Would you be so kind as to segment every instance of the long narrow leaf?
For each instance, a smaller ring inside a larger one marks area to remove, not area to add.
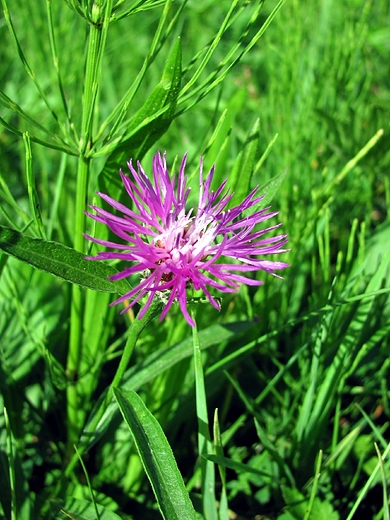
[[[250,190],[251,180],[254,170],[254,163],[258,145],[259,137],[260,120],[256,119],[255,123],[251,129],[240,153],[234,165],[231,178],[231,182],[232,190],[235,194],[235,200],[238,201],[243,200]]]
[[[215,471],[214,464],[203,456],[211,453],[213,449],[210,437],[210,433],[208,421],[208,415],[206,393],[198,332],[196,324],[193,328],[193,340],[194,358],[195,380],[196,408],[198,423],[198,448],[202,480],[202,492],[203,512],[206,520],[217,520],[218,516],[216,508],[215,485]]]
[[[74,284],[87,288],[103,292],[123,294],[129,291],[129,286],[126,280],[112,281],[107,278],[116,273],[116,269],[101,262],[86,260],[83,254],[60,243],[32,238],[10,228],[0,226],[0,250],[34,267]]]
[[[114,388],[114,394],[124,419],[132,433],[139,455],[156,497],[163,518],[167,520],[195,520],[196,514],[178,468],[170,446],[159,424],[136,393],[132,391],[125,392]]]

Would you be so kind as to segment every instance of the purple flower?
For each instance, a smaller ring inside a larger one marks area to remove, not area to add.
[[[120,173],[125,188],[131,200],[131,209],[102,193],[97,194],[124,217],[117,216],[99,207],[90,206],[97,214],[86,213],[91,218],[108,226],[111,231],[127,243],[122,244],[85,236],[90,240],[103,246],[121,251],[101,252],[95,257],[87,257],[93,260],[108,260],[117,259],[132,262],[123,271],[110,277],[111,280],[118,280],[141,272],[141,283],[110,305],[114,305],[132,299],[123,312],[147,295],[147,300],[139,314],[140,319],[145,313],[158,292],[165,302],[160,321],[165,317],[173,302],[177,300],[185,318],[191,326],[195,325],[187,309],[187,290],[201,290],[215,308],[219,310],[220,305],[210,292],[210,288],[227,293],[237,291],[240,283],[256,286],[264,282],[245,276],[248,272],[261,270],[277,276],[273,271],[287,268],[289,264],[265,259],[266,255],[283,253],[288,250],[282,248],[287,242],[286,235],[264,238],[265,234],[279,227],[280,223],[259,231],[257,224],[276,216],[265,209],[255,211],[248,217],[247,209],[256,207],[263,197],[255,198],[256,188],[237,206],[226,209],[233,195],[226,189],[226,179],[215,192],[211,188],[215,165],[203,181],[202,158],[200,162],[199,196],[197,207],[186,209],[190,189],[186,185],[187,180],[184,173],[187,154],[183,158],[179,173],[171,178],[168,172],[165,155],[158,153],[153,158],[153,180],[149,179],[138,162],[138,172],[129,161],[128,166],[132,177]]]

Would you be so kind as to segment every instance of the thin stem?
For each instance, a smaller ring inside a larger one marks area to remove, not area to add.
[[[18,520],[18,510],[16,496],[16,485],[15,466],[14,461],[13,446],[12,433],[8,414],[6,409],[4,406],[4,411],[5,423],[7,434],[7,452],[9,468],[9,474],[11,497],[11,520]]]
[[[40,238],[46,238],[41,216],[39,208],[39,202],[36,190],[34,174],[32,160],[32,155],[30,137],[27,131],[23,134],[23,138],[25,147],[25,156],[26,172],[28,193],[30,204],[30,209],[32,217],[33,218],[36,230]]]
[[[53,132],[42,125],[32,117],[27,114],[15,101],[7,96],[4,92],[0,91],[0,103],[6,107],[10,110],[17,114],[26,121],[37,128],[48,136],[54,139]],[[56,140],[60,140],[59,136]]]
[[[198,443],[199,463],[201,471],[201,487],[202,493],[203,511],[207,520],[212,520],[217,519],[215,488],[215,476],[214,463],[206,459],[204,456],[213,452],[213,448],[210,437],[206,394],[204,376],[198,332],[195,320],[195,314],[192,309],[191,316],[194,321],[195,325],[192,330],[193,334],[194,363],[195,375],[196,409],[198,424]]]
[[[69,384],[67,388],[68,422],[68,449],[72,449],[73,444],[76,442],[79,432],[82,426],[81,421],[84,407],[80,406],[77,384],[78,380],[78,375],[82,352],[82,339],[85,291],[77,285],[72,285],[72,292],[71,308],[70,337],[66,372],[69,380]],[[89,168],[89,161],[83,159],[79,164],[77,183],[76,208],[76,219],[74,249],[81,251],[83,247],[82,239],[83,237],[82,233],[84,229],[84,209],[88,178]]]
[[[85,211],[91,158],[88,157],[88,153],[93,143],[92,131],[93,125],[93,118],[99,82],[100,69],[112,5],[112,1],[108,1],[106,5],[103,24],[94,24],[90,26],[86,66],[80,146],[80,151],[77,175],[76,208],[74,248],[81,252],[84,248]],[[82,428],[84,415],[83,407],[79,406],[81,397],[78,382],[79,369],[82,356],[82,342],[85,292],[75,284],[72,288],[70,335],[66,373],[69,379],[69,384],[67,390],[67,402],[68,434],[67,455],[71,454],[73,444],[77,441],[78,435]],[[95,16],[100,17],[99,7],[96,2]]]
[[[131,326],[130,332],[126,342],[125,348],[119,365],[113,380],[110,386],[110,398],[111,400],[112,388],[119,386],[129,362],[136,343],[143,329],[150,323],[160,310],[161,306],[161,302],[157,300],[154,300],[141,320],[137,319],[134,320]]]
[[[38,138],[33,135],[30,135],[30,140],[39,144],[45,147],[61,151],[69,155],[78,156],[77,150],[66,145],[58,145]],[[17,129],[17,128],[10,124],[1,117],[0,118],[0,124],[13,133],[23,138],[23,132]],[[55,134],[51,137],[58,142],[62,140]],[[32,123],[32,120],[26,119]],[[21,115],[20,111],[17,112]]]
[[[229,10],[218,31],[213,41],[207,50],[206,53],[197,69],[194,73],[190,80],[183,87],[181,91],[181,97],[183,97],[188,90],[192,87],[200,76],[209,61],[211,56],[214,52],[220,41],[229,24],[229,22],[238,4],[238,0],[234,0],[231,5]]]
[[[136,318],[131,325],[130,330],[121,359],[113,379],[99,408],[91,421],[88,425],[88,430],[93,436],[111,400],[113,394],[112,389],[119,386],[122,379],[127,368],[136,343],[141,333],[161,310],[161,302],[157,300],[152,302],[149,308],[145,314],[140,320]],[[74,453],[67,467],[64,472],[64,478],[70,475],[78,461],[78,455]],[[78,449],[80,456],[86,451],[91,436],[86,434]]]
[[[49,220],[47,227],[47,236],[48,240],[51,240],[54,227],[54,223],[56,220],[64,181],[68,157],[66,154],[62,154],[58,173],[56,183],[54,194],[54,198],[51,206],[51,210]]]
[[[11,17],[9,13],[8,6],[6,0],[1,0],[3,7],[5,21],[7,25],[13,40],[20,59],[28,75],[35,85],[38,91],[41,98],[55,120],[66,139],[67,137],[67,133],[66,129],[59,119],[57,114],[51,106],[47,97],[37,79],[34,72],[27,61],[22,49],[15,31]]]
[[[238,42],[233,46],[215,70],[197,87],[186,94],[186,93],[199,77],[202,72],[205,68],[214,50],[218,44],[223,34],[222,29],[225,31],[229,26],[229,22],[228,18],[232,12],[229,12],[219,32],[212,43],[200,65],[188,83],[182,89],[178,101],[178,105],[180,105],[197,95],[194,101],[179,112],[177,112],[175,118],[187,111],[195,105],[224,80],[229,73],[255,45],[259,39],[264,33],[283,4],[286,0],[280,0],[261,27],[250,41],[241,51],[236,58],[233,59],[234,54],[240,49],[252,26],[256,24],[261,8],[265,1],[262,0],[259,6],[251,18],[241,35]]]
[[[63,85],[59,67],[59,60],[57,51],[55,38],[54,31],[54,27],[52,13],[52,0],[47,0],[46,4],[47,10],[47,15],[50,45],[52,54],[53,64],[56,72],[57,80],[62,102],[67,119],[70,126],[72,126],[72,123]]]

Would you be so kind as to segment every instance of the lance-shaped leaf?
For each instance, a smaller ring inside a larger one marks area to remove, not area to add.
[[[256,119],[255,123],[251,129],[240,153],[235,162],[229,181],[232,187],[232,190],[235,194],[235,200],[243,200],[250,190],[251,180],[254,170],[255,160],[259,139],[260,120]]]
[[[57,520],[121,520],[121,517],[99,504],[94,504],[91,502],[85,500],[72,497],[67,497],[67,498],[64,504],[62,500],[55,500],[51,501],[51,510],[53,514],[53,518]],[[97,519],[97,513],[99,516]]]
[[[126,280],[111,281],[107,278],[116,273],[116,269],[101,262],[86,260],[83,254],[60,243],[32,238],[10,228],[0,226],[0,250],[34,267],[77,285],[103,292],[116,293],[122,295],[129,291],[129,285]]]
[[[196,520],[196,514],[183,481],[170,446],[160,425],[147,408],[139,396],[133,391],[122,391],[114,388],[114,394],[122,414],[133,435],[134,441],[144,468],[151,484],[164,520]]]
[[[254,211],[258,211],[270,205],[271,202],[281,185],[287,173],[288,169],[287,167],[285,170],[279,173],[272,178],[260,187],[257,192],[260,195],[264,195],[263,199],[259,203],[248,210],[243,211],[243,216],[248,216],[254,212]]]
[[[144,104],[131,121],[116,149],[111,153],[99,177],[98,182],[100,191],[107,193],[114,199],[118,197],[123,188],[119,174],[119,169],[125,167],[128,159],[141,160],[143,156],[151,147],[167,130],[174,116],[178,95],[180,90],[181,72],[181,44],[179,38],[167,61],[160,81]]]

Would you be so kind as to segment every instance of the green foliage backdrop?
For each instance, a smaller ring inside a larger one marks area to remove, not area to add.
[[[221,0],[116,0],[2,0],[0,63],[0,390],[0,519],[140,519],[169,518],[313,520],[388,519],[389,449],[390,225],[390,83],[390,4],[384,0],[295,0],[277,1]],[[224,295],[221,312],[201,303],[191,305],[198,327],[192,332],[176,305],[161,324],[155,318],[161,310],[157,302],[142,322],[108,304],[127,291],[127,282],[108,283],[107,277],[121,266],[85,261],[84,254],[96,254],[98,248],[87,243],[82,232],[107,239],[107,231],[83,215],[100,190],[126,203],[118,172],[130,158],[140,159],[148,175],[154,152],[167,150],[169,166],[177,169],[177,160],[188,150],[187,174],[196,189],[200,154],[207,170],[216,162],[215,187],[226,178],[239,200],[258,184],[289,235],[288,268],[282,280],[268,276],[261,287],[241,287],[239,293]]]

